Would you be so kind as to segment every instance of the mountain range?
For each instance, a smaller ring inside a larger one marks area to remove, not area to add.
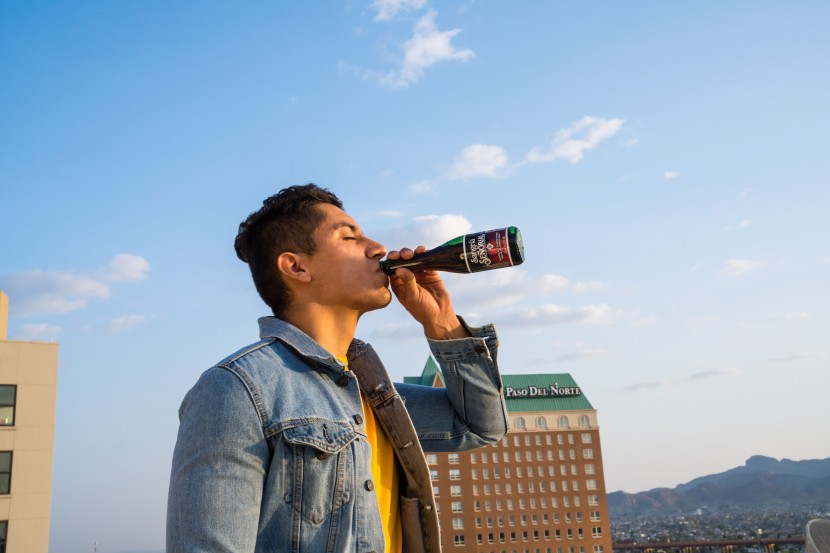
[[[620,491],[607,494],[609,512],[612,517],[692,513],[700,509],[744,509],[791,505],[820,504],[826,507],[830,502],[830,459],[794,461],[787,459],[778,460],[760,455],[749,458],[744,465],[716,474],[700,477],[672,488],[659,488],[633,494]]]

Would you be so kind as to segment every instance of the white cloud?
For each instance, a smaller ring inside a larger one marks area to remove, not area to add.
[[[383,75],[380,79],[381,83],[392,88],[402,88],[418,82],[423,75],[426,69],[439,62],[453,60],[465,62],[475,56],[474,52],[468,49],[458,50],[451,43],[452,39],[462,30],[438,31],[435,22],[436,11],[430,10],[419,19],[415,27],[413,36],[404,45],[404,56],[398,71]]]
[[[110,333],[116,333],[132,329],[139,325],[144,323],[147,320],[145,316],[141,315],[126,315],[112,320],[107,328]]]
[[[663,178],[666,180],[671,180],[676,178],[679,177],[680,173],[675,171],[665,171],[663,174]]]
[[[478,177],[493,178],[499,178],[506,174],[509,162],[505,151],[501,146],[478,144],[474,144],[464,148],[451,166],[447,173],[447,178],[454,180]]]
[[[751,193],[752,189],[751,187],[745,187],[740,194],[740,197],[744,198],[745,197],[746,197]]]
[[[57,335],[62,331],[61,327],[50,325],[46,323],[24,324],[15,333],[15,339],[25,341],[54,341]]]
[[[738,368],[730,367],[731,368],[717,369],[697,372],[690,375],[689,380],[704,380],[718,378],[735,375],[741,371]]]
[[[725,264],[723,270],[726,274],[733,276],[741,276],[762,266],[760,262],[748,259],[730,259]]]
[[[129,254],[118,254],[113,259],[107,268],[102,272],[101,277],[106,280],[116,282],[141,282],[147,278],[147,274],[150,270],[150,265],[147,260],[140,256]]]
[[[739,224],[739,228],[744,229],[744,228],[748,228],[751,224],[751,221],[746,219],[743,219]]]
[[[665,381],[657,381],[637,383],[623,387],[623,391],[632,391],[655,390],[662,389],[670,386],[672,382],[663,380]]]
[[[89,276],[69,271],[51,271],[35,270],[7,275],[0,278],[0,288],[6,291],[10,298],[10,310],[13,315],[23,317],[48,314],[61,315],[86,307],[90,299],[107,299],[111,296],[110,282],[138,282],[145,279],[150,267],[148,262],[142,257],[129,254],[116,255],[108,266],[98,271],[96,276]]]
[[[555,357],[554,360],[558,362],[574,361],[586,358],[600,356],[604,356],[610,354],[607,350],[592,348],[587,348],[580,346],[576,351],[569,353],[560,355]]]
[[[578,293],[583,293],[595,290],[604,289],[607,287],[606,283],[602,281],[590,281],[588,282],[582,282],[574,284],[574,291]]]
[[[810,352],[808,353],[800,353],[782,357],[772,359],[772,361],[777,362],[789,362],[826,356],[824,352]]]
[[[472,232],[472,225],[463,215],[447,214],[440,215],[428,215],[415,217],[409,224],[385,232],[386,248],[395,250],[405,247],[413,248],[422,244],[430,248],[434,247],[454,238]]]
[[[63,314],[83,308],[90,298],[105,299],[110,296],[109,286],[100,280],[70,272],[34,270],[15,274],[0,278],[0,287],[6,291],[10,298],[10,310],[14,315],[23,317],[44,314]]]
[[[563,276],[554,274],[545,274],[540,279],[540,291],[547,292],[569,288],[570,280]]]
[[[395,210],[382,210],[376,213],[379,215],[385,217],[389,217],[394,218],[401,217],[404,215],[402,212]]]
[[[409,190],[410,194],[416,195],[425,193],[430,192],[434,190],[436,186],[434,182],[429,180],[421,180],[414,183],[409,186]]]
[[[578,323],[599,324],[609,322],[613,314],[611,308],[605,304],[600,304],[577,307],[568,307],[552,304],[546,304],[535,307],[522,309],[510,323],[520,325],[543,326],[556,325],[570,323]]]
[[[374,18],[374,21],[391,21],[399,12],[410,12],[419,10],[427,5],[427,0],[374,0],[372,6],[377,10],[377,14]]]
[[[590,116],[586,116],[575,123],[569,128],[563,129],[557,132],[549,149],[545,150],[534,148],[526,155],[524,163],[540,163],[549,162],[559,159],[565,159],[574,164],[579,162],[587,150],[593,149],[601,142],[617,133],[622,127],[624,120],[620,119],[606,119]]]

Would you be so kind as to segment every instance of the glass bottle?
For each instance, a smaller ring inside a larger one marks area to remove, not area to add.
[[[510,227],[473,233],[457,237],[435,248],[414,255],[411,259],[405,260],[400,258],[395,260],[384,259],[380,263],[382,270],[391,276],[400,266],[414,271],[423,270],[435,270],[459,273],[470,273],[520,265],[524,260],[524,249],[520,231],[515,227]]]

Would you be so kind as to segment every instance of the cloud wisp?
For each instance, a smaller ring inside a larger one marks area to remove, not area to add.
[[[35,270],[22,272],[0,277],[0,288],[4,289],[12,299],[10,309],[13,316],[26,317],[41,315],[61,315],[84,308],[93,299],[105,300],[111,296],[111,283],[137,283],[145,280],[151,268],[149,263],[142,257],[130,254],[119,254],[113,258],[109,264],[92,275],[86,275],[68,271],[51,271]]]
[[[566,160],[573,164],[579,163],[587,151],[594,149],[602,142],[619,132],[624,122],[622,119],[607,119],[591,116],[587,116],[575,122],[572,126],[558,131],[549,147],[534,147],[525,156],[523,160],[517,163],[511,163],[505,149],[499,145],[485,144],[473,144],[464,148],[450,165],[445,176],[448,180],[464,180],[472,178],[481,178],[498,179],[509,175],[517,169],[529,164],[549,163],[561,159]]]

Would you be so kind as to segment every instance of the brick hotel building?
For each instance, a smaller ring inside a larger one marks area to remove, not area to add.
[[[443,550],[455,553],[612,553],[611,537],[596,411],[569,374],[503,375],[509,422],[509,433],[496,444],[471,451],[456,453],[427,453],[441,525]],[[405,377],[404,382],[443,387],[442,376],[430,357],[420,377]]]

